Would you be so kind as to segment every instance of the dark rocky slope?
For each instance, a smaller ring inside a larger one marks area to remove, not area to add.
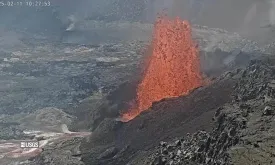
[[[274,100],[274,92],[275,88],[274,83],[275,69],[274,71],[275,62],[274,58],[267,58],[267,59],[256,61],[252,61],[248,67],[244,70],[239,70],[227,74],[226,76],[237,80],[232,96],[233,100],[217,109],[214,116],[215,125],[211,132],[200,131],[193,134],[189,134],[170,143],[161,142],[156,152],[152,155],[150,164],[167,164],[171,165],[178,164],[205,164],[209,165],[214,164],[258,165],[259,164],[274,164],[274,155],[275,151],[274,146]]]
[[[263,55],[262,59],[252,60],[247,68],[243,69],[237,69],[231,72],[227,72],[215,80],[211,85],[197,89],[189,95],[185,97],[166,99],[154,104],[151,108],[130,122],[124,124],[117,122],[112,119],[105,119],[98,127],[90,138],[89,142],[82,143],[83,161],[87,164],[134,164],[157,164],[155,165],[167,164],[272,164],[273,160],[273,130],[274,100],[274,68],[275,60],[272,56],[268,57]],[[159,146],[156,150],[153,148],[159,144]],[[173,140],[170,143],[162,142]],[[176,139],[174,140],[175,137],[183,137]]]
[[[233,88],[233,81],[229,80],[216,83],[208,87],[204,87],[195,91],[187,97],[182,97],[164,100],[153,105],[151,109],[145,112],[130,122],[125,124],[119,123],[110,119],[106,120],[94,131],[89,143],[83,143],[82,146],[83,153],[88,153],[83,155],[83,161],[88,164],[125,164],[137,157],[148,154],[161,140],[167,140],[179,136],[188,132],[195,132],[202,129],[211,130],[212,122],[211,124],[211,119],[216,109],[230,100],[230,95]],[[115,148],[114,153],[103,158],[99,155],[107,151],[111,148]],[[118,127],[114,127],[115,124]]]

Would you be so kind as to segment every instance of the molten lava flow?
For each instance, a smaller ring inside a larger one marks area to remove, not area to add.
[[[122,120],[127,121],[131,120],[143,111],[149,108],[153,102],[166,98],[174,97],[182,95],[186,95],[193,89],[201,86],[203,82],[200,70],[200,63],[197,48],[192,39],[191,32],[191,28],[188,22],[184,22],[178,18],[174,20],[170,20],[164,17],[160,17],[155,24],[152,47],[153,51],[151,56],[143,79],[137,89],[136,105],[131,108],[128,112],[122,115]]]

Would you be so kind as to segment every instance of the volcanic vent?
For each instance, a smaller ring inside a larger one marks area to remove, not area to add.
[[[134,118],[143,111],[149,108],[153,102],[159,101],[164,98],[176,97],[182,95],[186,95],[193,89],[202,85],[203,81],[200,69],[200,64],[197,45],[192,41],[191,31],[191,27],[189,23],[178,18],[170,20],[166,17],[159,17],[155,23],[152,44],[152,53],[149,59],[148,65],[144,74],[144,76],[137,88],[137,95],[135,103],[127,112],[122,115],[122,121],[128,121]]]

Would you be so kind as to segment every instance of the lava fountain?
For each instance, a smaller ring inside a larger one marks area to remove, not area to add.
[[[122,114],[122,121],[126,122],[132,119],[151,106],[153,102],[159,101],[164,98],[177,97],[177,96],[186,95],[192,90],[202,85],[203,83],[203,79],[200,70],[200,65],[198,48],[192,39],[191,31],[191,27],[189,23],[178,18],[171,20],[166,17],[159,17],[156,22],[154,28],[152,44],[152,53],[149,58],[148,65],[146,69],[142,80],[137,88],[137,94],[135,104],[126,113]]]

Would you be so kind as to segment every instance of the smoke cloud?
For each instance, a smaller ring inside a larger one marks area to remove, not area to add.
[[[67,29],[71,23],[70,17],[73,16],[75,22],[83,22],[91,20],[118,21],[117,20],[135,21],[148,22],[153,23],[157,16],[157,14],[164,10],[171,16],[179,16],[183,19],[187,19],[191,21],[191,23],[203,25],[216,28],[222,28],[229,31],[238,32],[246,36],[256,39],[263,38],[268,38],[262,40],[268,40],[274,37],[271,32],[270,28],[262,28],[262,26],[275,24],[275,0],[265,0],[261,1],[247,0],[166,0],[76,0],[48,0],[52,3],[50,7],[0,7],[0,15],[1,27],[9,28],[24,29],[35,32],[61,33]],[[73,29],[72,27],[68,29]]]
[[[269,14],[270,19],[270,23],[271,25],[275,25],[275,0],[270,0],[270,4],[271,2],[270,6],[271,8]]]

